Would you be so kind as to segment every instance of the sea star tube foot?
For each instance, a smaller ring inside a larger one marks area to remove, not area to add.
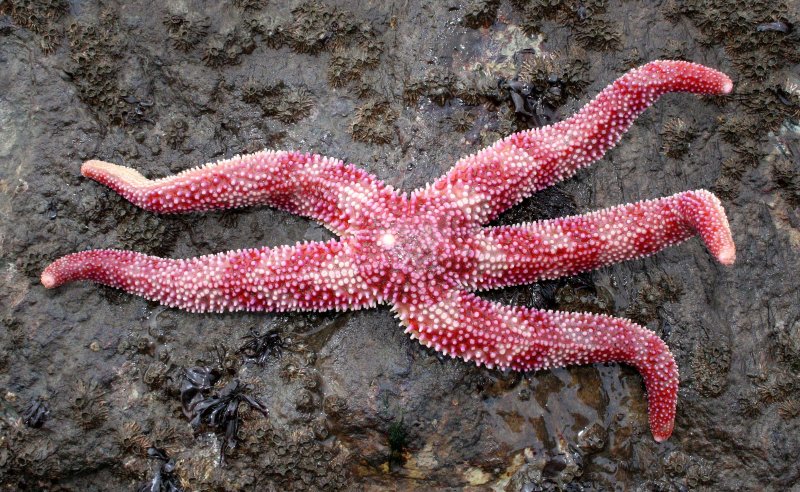
[[[364,171],[335,159],[307,153],[266,151],[236,157],[152,181],[130,168],[95,160],[84,163],[82,174],[106,185],[140,207],[159,213],[178,213],[264,204],[314,218],[342,237],[338,240],[272,248],[248,249],[188,259],[164,259],[129,251],[93,250],[68,255],[53,262],[42,272],[41,281],[49,289],[75,280],[92,280],[190,311],[265,311],[355,309],[390,303],[408,332],[422,343],[447,354],[493,367],[530,370],[599,362],[619,362],[634,365],[642,375],[647,389],[651,430],[657,442],[669,438],[673,428],[677,398],[678,368],[666,344],[650,331],[627,320],[588,313],[564,313],[501,305],[480,298],[470,292],[567,275],[650,254],[698,235],[718,261],[727,265],[735,260],[735,248],[725,213],[716,197],[706,191],[692,191],[581,215],[514,226],[486,227],[486,223],[528,195],[569,176],[599,158],[616,143],[640,113],[666,92],[681,91],[703,94],[728,94],[733,84],[725,74],[701,65],[679,61],[655,61],[624,74],[571,118],[548,127],[516,133],[456,163],[452,170],[430,185],[407,194],[400,193]]]

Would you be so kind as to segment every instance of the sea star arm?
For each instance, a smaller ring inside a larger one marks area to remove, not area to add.
[[[152,180],[146,178],[134,169],[96,160],[86,161],[81,170],[83,175],[108,186],[139,207],[158,213],[176,213],[261,205],[269,205],[318,220],[338,234],[347,233],[352,218],[360,213],[367,203],[394,192],[376,178],[365,171],[336,159],[306,153],[266,150],[252,154],[244,155],[191,169],[170,177]]]
[[[375,305],[378,295],[368,285],[362,273],[369,264],[358,259],[353,240],[334,241],[322,243],[309,243],[273,248],[247,249],[184,259],[167,259],[122,250],[91,250],[68,255],[55,261],[44,270],[40,278],[45,287],[53,288],[71,281],[89,280],[125,290],[172,307],[179,307],[193,312],[320,310],[361,308]]]
[[[490,221],[500,213],[530,194],[572,175],[577,170],[599,159],[616,144],[638,115],[665,93],[679,91],[703,94],[726,94],[732,90],[732,82],[725,74],[698,64],[681,61],[662,60],[649,63],[625,74],[610,85],[572,117],[550,126],[521,132],[509,136],[475,154],[459,160],[451,171],[428,187],[423,193],[442,194],[461,206],[470,217],[482,223]]]
[[[556,312],[501,305],[480,298],[468,292],[452,291],[436,304],[428,305],[397,304],[395,308],[408,333],[425,345],[452,356],[457,356],[481,364],[526,371],[582,364],[613,362],[627,363],[637,368],[644,380],[648,395],[649,420],[653,436],[658,442],[667,439],[672,432],[677,398],[678,372],[676,364],[666,344],[652,332],[627,320],[597,314]]]
[[[697,235],[701,237],[714,257],[723,264],[730,265],[735,261],[735,247],[725,213],[718,199],[709,191],[700,190],[680,193],[669,197],[610,208],[583,215],[547,220],[523,225],[486,228],[484,248],[480,255],[476,288],[483,289],[529,283],[544,279],[570,275],[618,262],[648,255]]]

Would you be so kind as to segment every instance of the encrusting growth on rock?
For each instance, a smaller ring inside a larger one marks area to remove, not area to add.
[[[491,367],[533,370],[576,364],[623,362],[637,367],[647,387],[651,430],[656,441],[666,440],[673,431],[678,385],[678,368],[666,344],[653,333],[628,320],[598,314],[557,312],[502,305],[479,298],[469,291],[524,283],[576,273],[651,254],[698,234],[718,261],[729,266],[735,260],[735,248],[724,212],[717,197],[706,191],[691,191],[656,200],[640,202],[582,215],[514,226],[484,227],[492,219],[527,196],[574,174],[613,147],[639,114],[667,92],[682,91],[700,94],[728,94],[733,84],[725,74],[697,64],[679,61],[654,61],[620,77],[571,118],[547,127],[516,133],[456,163],[452,170],[430,185],[409,194],[400,193],[364,171],[335,159],[298,152],[266,151],[236,157],[157,180],[148,180],[135,170],[100,161],[87,161],[81,173],[115,190],[136,205],[156,213],[176,213],[260,205],[273,206],[320,221],[342,239],[280,247],[241,250],[189,259],[166,259],[120,250],[95,250],[72,254],[55,261],[42,272],[41,281],[49,289],[75,280],[92,280],[190,311],[264,310],[268,311],[354,309],[390,303],[409,334],[428,347]]]

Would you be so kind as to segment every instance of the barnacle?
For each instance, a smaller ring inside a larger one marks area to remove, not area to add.
[[[793,419],[800,416],[800,400],[796,399],[789,399],[782,402],[778,405],[778,412],[781,417],[787,420]]]
[[[252,104],[258,103],[260,99],[264,96],[264,87],[262,83],[254,79],[248,79],[241,88],[241,95],[242,101]]]
[[[681,118],[672,118],[665,123],[662,133],[662,146],[661,151],[669,157],[675,158],[679,158],[686,154],[692,141],[696,138],[697,134],[693,127],[688,124]]]
[[[501,98],[497,79],[485,74],[472,72],[459,77],[454,81],[452,89],[454,96],[460,99],[467,105],[477,105],[487,101],[495,102]]]
[[[107,403],[103,398],[105,393],[99,386],[96,381],[92,380],[90,382],[78,381],[74,387],[71,405],[72,409],[79,424],[85,429],[89,429],[97,427],[107,419],[108,413]]]
[[[449,115],[449,119],[454,129],[459,132],[465,132],[472,128],[475,120],[475,116],[471,113],[463,109],[459,109],[454,111]]]
[[[315,409],[316,405],[314,396],[312,392],[304,389],[300,391],[297,395],[295,399],[295,406],[298,411],[306,413],[310,413]]]
[[[772,178],[781,190],[781,194],[791,206],[796,207],[800,206],[800,165],[787,158],[779,158],[774,161],[772,165]],[[791,366],[800,370],[800,349],[791,344],[790,339],[785,341],[781,344],[784,353],[784,357],[789,362]]]
[[[559,309],[571,311],[589,312],[601,314],[612,314],[615,305],[613,297],[607,289],[586,285],[577,285],[569,284],[558,288],[554,298]]]
[[[161,387],[167,379],[168,367],[163,363],[158,361],[150,364],[145,371],[142,378],[143,382],[153,389]]]
[[[224,65],[234,65],[240,63],[240,56],[243,54],[251,53],[256,46],[251,33],[237,29],[233,29],[224,33],[219,33],[211,36],[205,47],[202,59],[209,67],[218,67]]]
[[[151,445],[150,441],[142,431],[141,425],[134,421],[129,421],[124,423],[117,433],[118,440],[121,447],[124,451],[131,451],[136,454],[142,453]]]
[[[188,136],[188,123],[183,118],[175,118],[166,125],[164,133],[166,143],[173,148],[177,148],[181,146]]]
[[[646,325],[650,322],[658,319],[658,311],[664,303],[677,301],[682,294],[682,289],[670,276],[662,275],[653,280],[646,282],[644,286],[640,289],[634,301],[630,304],[626,310],[626,315],[642,325]]]
[[[348,47],[342,47],[335,49],[331,57],[328,69],[328,79],[332,86],[337,87],[341,87],[352,81],[358,80],[366,69],[373,68],[379,63],[381,54],[383,50],[382,44],[378,41],[373,39],[368,39],[354,46]]]

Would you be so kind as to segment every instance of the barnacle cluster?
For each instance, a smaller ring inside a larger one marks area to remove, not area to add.
[[[274,17],[268,17],[263,21],[261,22],[260,33],[267,46],[273,49],[278,49],[287,43],[288,37],[286,21],[280,18]]]
[[[167,144],[173,148],[179,148],[185,141],[188,135],[188,124],[186,120],[182,118],[175,118],[168,122],[164,129],[164,137]]]
[[[336,47],[331,56],[327,72],[330,84],[335,87],[341,87],[349,83],[361,80],[365,71],[375,68],[379,63],[383,49],[383,45],[374,32],[367,26],[358,31],[357,41],[347,45],[342,44]]]
[[[67,33],[70,48],[71,64],[67,71],[71,76],[81,98],[101,119],[115,125],[132,125],[147,119],[148,108],[153,104],[134,98],[130,91],[123,88],[117,78],[127,45],[125,38],[119,32],[116,14],[110,11],[103,11],[96,22],[86,24],[75,21],[68,26]]]
[[[314,105],[313,96],[309,90],[303,86],[290,86],[281,81],[271,84],[265,84],[250,78],[241,89],[241,97],[243,101],[260,107],[264,116],[272,117],[284,123],[294,123],[308,116]]]
[[[241,55],[251,53],[255,48],[256,44],[251,32],[243,29],[232,29],[223,33],[218,33],[210,36],[206,42],[202,57],[207,66],[218,67],[224,65],[234,65],[239,63]]]
[[[333,439],[329,438],[329,432],[323,420],[318,418],[307,425],[302,424],[293,426],[291,432],[284,433],[267,427],[267,421],[263,419],[247,421],[247,436],[242,443],[242,457],[236,462],[244,460],[246,456],[259,456],[263,458],[259,463],[259,473],[263,481],[282,490],[293,491],[322,490],[340,490],[349,483],[346,468],[348,454]]]
[[[595,285],[576,283],[570,283],[557,289],[555,295],[555,299],[558,309],[563,310],[582,312],[590,312],[600,314],[612,314],[614,309],[615,304],[613,296],[609,290]]]
[[[747,169],[753,167],[753,164],[738,156],[732,156],[723,160],[720,167],[720,173],[713,186],[714,192],[724,199],[731,200],[738,195],[741,179]]]
[[[703,395],[709,397],[719,396],[726,388],[731,359],[731,350],[730,345],[727,341],[719,339],[708,341],[703,341],[699,343],[694,352],[691,364],[694,380],[694,387]]]
[[[691,61],[690,57],[688,54],[688,47],[685,41],[674,39],[668,39],[661,47],[659,58]]]
[[[800,120],[800,91],[796,87],[791,90],[777,80],[773,82],[769,81],[765,83],[742,83],[734,95],[735,99],[745,111],[749,115],[760,122],[761,134],[766,130],[774,131],[778,129],[782,123],[788,119],[795,120]]]
[[[718,128],[721,137],[732,146],[733,155],[724,161],[720,175],[715,185],[727,199],[737,196],[738,183],[745,171],[758,165],[764,155],[763,146],[767,131],[776,131],[785,120],[797,120],[800,116],[800,98],[797,93],[786,91],[782,85],[752,82],[743,83],[733,98],[739,107],[737,112],[721,116]],[[773,179],[785,197],[793,197],[791,179]],[[774,161],[773,169],[786,165]],[[773,178],[778,176],[773,172]]]
[[[164,255],[169,253],[172,249],[180,232],[180,228],[174,223],[168,223],[164,219],[152,214],[145,213],[121,200],[113,210],[114,223],[117,233],[117,243],[120,247],[135,248],[156,255]]]
[[[800,162],[796,159],[792,160],[782,156],[774,160],[772,167],[772,180],[782,189],[781,193],[785,200],[793,207],[800,207]],[[790,359],[793,365],[800,370],[800,352],[797,352],[796,356]]]
[[[172,41],[175,48],[184,51],[188,51],[200,42],[207,34],[208,27],[210,26],[210,18],[193,14],[176,13],[167,15],[162,21],[167,30],[168,35]]]
[[[349,12],[317,2],[309,1],[295,6],[291,11],[294,17],[288,30],[288,36],[289,42],[294,50],[300,53],[316,54],[339,42],[356,27]]]
[[[142,377],[142,381],[152,389],[157,389],[162,387],[167,382],[168,378],[169,367],[161,361],[154,361],[148,365]]]
[[[797,376],[797,369],[789,365],[789,370],[774,370],[767,372],[763,371],[751,376],[755,379],[751,389],[746,389],[741,392],[738,399],[739,413],[744,416],[750,418],[757,416],[766,409],[774,405],[777,409],[778,414],[784,419],[792,419],[798,415],[800,407],[800,380]]]
[[[268,1],[266,0],[234,0],[233,3],[238,7],[245,10],[258,10],[262,8],[267,5]]]
[[[535,0],[528,2],[520,0],[516,0],[511,3],[521,16],[521,26],[527,34],[532,35],[539,32],[542,20],[556,21],[571,27],[579,44],[586,49],[598,51],[605,51],[619,49],[621,42],[621,30],[619,24],[605,15],[607,4],[606,0]]]
[[[136,455],[142,454],[151,446],[151,442],[138,422],[132,421],[126,421],[121,427],[117,429],[117,441],[119,446],[123,452],[129,452]]]
[[[351,120],[349,130],[354,140],[378,144],[386,144],[391,142],[394,134],[393,125],[397,118],[397,114],[392,108],[389,102],[385,100],[370,99],[356,108],[355,113]]]
[[[800,61],[800,33],[788,23],[789,5],[784,1],[756,1],[749,4],[747,9],[740,8],[741,4],[733,0],[691,0],[669,2],[666,7],[666,14],[676,21],[682,16],[688,17],[700,30],[707,43],[715,42],[724,44],[727,53],[740,73],[746,77],[761,80],[766,79],[774,71]]]
[[[467,105],[476,105],[485,102],[497,102],[503,97],[499,88],[497,79],[484,74],[472,73],[455,76],[448,68],[435,66],[422,75],[412,78],[405,83],[403,96],[405,101],[410,104],[416,103],[420,97],[427,97],[437,104],[442,106],[454,98],[459,98]]]
[[[295,408],[306,421],[313,418],[315,410],[319,409],[321,398],[321,389],[319,383],[319,374],[314,365],[316,361],[316,354],[305,343],[295,343],[291,348],[289,355],[283,359],[280,371],[280,376],[286,383],[299,382],[301,386],[295,395],[294,400]]]
[[[549,453],[525,453],[524,464],[517,469],[510,478],[508,484],[510,490],[587,490],[579,481],[584,471],[584,457],[580,450],[564,446],[563,449],[556,449]]]
[[[626,316],[640,324],[645,325],[653,321],[661,319],[658,313],[659,310],[664,303],[677,301],[683,292],[680,286],[670,277],[666,275],[662,275],[655,278],[642,281],[643,285],[639,290],[635,299],[626,310]]]
[[[28,29],[39,35],[39,44],[43,52],[47,54],[52,53],[60,42],[63,33],[56,23],[69,10],[69,4],[67,0],[10,0],[5,2],[0,2],[0,13],[8,13],[14,22],[21,27]]]
[[[588,63],[585,52],[579,48],[572,48],[564,55],[557,55],[551,56],[537,55],[525,58],[520,67],[518,75],[515,79],[528,84],[530,89],[526,95],[524,93],[526,106],[532,112],[544,105],[554,109],[565,103],[568,99],[580,97],[589,83],[588,72]]]
[[[800,61],[800,31],[789,22],[790,8],[786,1],[752,1],[745,10],[735,0],[672,0],[665,5],[667,17],[676,22],[687,17],[699,30],[698,36],[703,44],[723,44],[727,55],[744,80],[737,85],[733,98],[736,104],[725,117],[719,129],[724,139],[732,144],[736,157],[721,173],[714,187],[726,198],[733,199],[738,193],[738,184],[743,168],[756,165],[764,155],[759,143],[768,132],[777,130],[785,120],[800,118],[800,98],[797,91],[787,89],[784,71]]]
[[[425,74],[423,78],[407,84],[404,95],[406,100],[411,103],[415,103],[419,96],[423,95],[429,98],[437,104],[442,106],[450,99],[454,96],[454,91],[455,77],[448,67],[434,66]]]
[[[407,103],[414,104],[423,96],[442,106],[456,97],[466,105],[511,103],[513,113],[500,113],[495,130],[484,129],[481,142],[489,142],[517,130],[517,119],[530,120],[535,127],[550,123],[555,119],[555,109],[571,98],[580,97],[588,84],[588,64],[585,53],[579,48],[572,48],[565,56],[527,56],[520,61],[516,75],[509,79],[493,77],[479,72],[456,76],[446,67],[433,67],[423,74],[406,81],[403,97]],[[460,128],[467,128],[472,124],[465,122]]]

